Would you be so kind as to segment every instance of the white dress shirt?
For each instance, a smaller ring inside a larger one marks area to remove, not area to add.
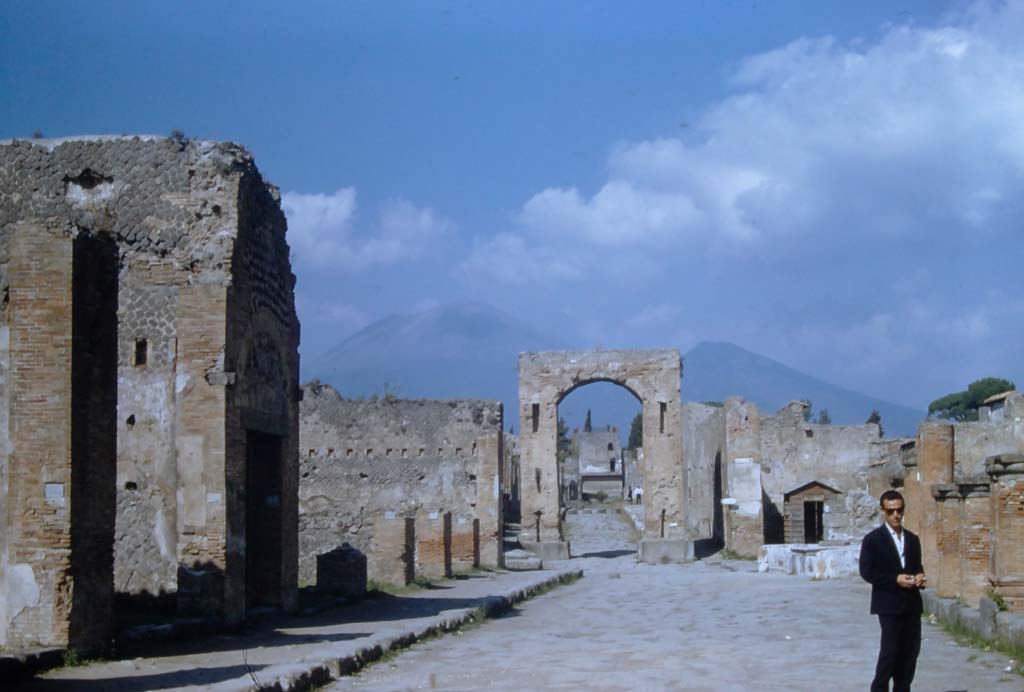
[[[901,564],[901,567],[905,568],[904,543],[904,534],[902,529],[898,535],[887,522],[885,525],[891,536],[895,544],[898,551]]]

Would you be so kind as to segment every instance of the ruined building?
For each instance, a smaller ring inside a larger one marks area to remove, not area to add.
[[[994,593],[1013,610],[1024,611],[1024,395],[1014,390],[988,399],[979,411],[979,421],[954,423],[925,420],[920,426],[917,439],[904,448],[905,484],[903,490],[908,506],[906,526],[920,535],[923,561],[929,574],[929,584],[939,597],[958,598],[976,608],[985,593]]]
[[[301,581],[316,582],[316,557],[346,542],[367,554],[369,578],[387,582],[407,583],[414,575],[441,577],[480,566],[495,567],[502,565],[504,439],[501,402],[472,400],[405,400],[390,396],[368,399],[344,399],[331,387],[314,383],[305,385],[301,407],[299,540]]]
[[[579,428],[574,429],[571,438],[571,453],[563,463],[561,480],[563,497],[567,500],[589,499],[601,496],[613,499],[620,499],[623,493],[624,461],[618,429],[608,425],[606,429],[586,431]]]
[[[13,141],[0,144],[0,567],[0,647],[70,646],[87,651],[110,638],[113,594],[176,593],[179,609],[238,622],[253,603],[292,607],[296,599],[298,387],[298,326],[293,297],[294,282],[277,190],[262,179],[249,153],[237,145],[150,137],[95,137],[60,140]]]

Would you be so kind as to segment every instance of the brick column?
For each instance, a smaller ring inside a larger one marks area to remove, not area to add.
[[[477,549],[478,541],[478,520],[465,514],[452,517],[451,526],[451,563],[453,572],[467,572],[478,565]]]
[[[370,549],[367,555],[367,571],[369,579],[379,582],[403,586],[412,582],[415,577],[416,528],[414,518],[397,516],[392,511],[373,518],[373,536]]]
[[[926,421],[919,425],[917,468],[908,474],[904,493],[907,506],[907,528],[917,534],[921,540],[923,565],[927,573],[936,568],[940,559],[937,533],[935,529],[938,519],[938,507],[931,494],[931,486],[935,484],[948,484],[953,482],[953,425]]]
[[[992,537],[993,532],[990,528],[992,517],[992,507],[989,483],[962,483],[958,486],[961,499],[961,533],[960,538],[961,596],[966,603],[972,607],[978,607],[981,598],[990,587]]]
[[[961,522],[961,499],[958,486],[954,484],[936,484],[931,486],[931,493],[937,507],[935,529],[939,560],[931,565],[927,572],[930,586],[940,598],[955,598],[961,595],[961,556],[960,539],[962,527]]]
[[[11,620],[6,633],[7,647],[66,646],[90,653],[104,647],[112,631],[114,517],[115,513],[117,356],[116,352],[117,256],[112,244],[84,235],[74,240],[57,231],[26,225],[15,229],[10,246],[10,359],[9,416],[11,453],[8,462],[8,538],[7,593],[2,594]]]
[[[1013,611],[1024,611],[1024,454],[1004,454],[990,457],[986,460],[986,470],[992,479],[991,494],[991,581],[997,593],[1003,597]]]
[[[446,578],[452,576],[451,529],[451,513],[421,510],[416,516],[416,575],[431,579]]]

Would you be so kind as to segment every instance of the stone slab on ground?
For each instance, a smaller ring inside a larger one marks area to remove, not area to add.
[[[308,617],[278,617],[265,619],[245,633],[198,639],[166,646],[149,656],[54,670],[18,684],[13,690],[52,692],[116,690],[123,692],[176,689],[233,692],[267,689],[287,691],[306,690],[355,671],[389,652],[435,635],[456,630],[483,617],[493,617],[545,589],[581,576],[578,568],[515,573],[511,572],[480,573],[442,582],[420,590],[368,599],[353,605]]]

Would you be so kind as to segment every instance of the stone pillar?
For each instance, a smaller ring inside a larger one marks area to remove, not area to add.
[[[428,579],[449,578],[452,574],[451,527],[451,514],[446,512],[421,510],[417,515],[415,563],[417,575]]]
[[[478,468],[477,477],[477,501],[476,505],[478,553],[475,566],[490,568],[504,567],[503,533],[503,510],[502,495],[505,484],[504,473],[504,434],[501,430],[503,423],[498,425],[498,431],[477,439]]]
[[[113,578],[113,546],[115,511],[117,352],[116,348],[117,252],[105,239],[82,236],[74,240],[58,231],[28,225],[15,228],[10,246],[10,368],[9,397],[10,455],[8,462],[6,593],[2,594],[7,613],[0,625],[0,640],[10,648],[67,647],[86,652],[100,651],[112,635]]]
[[[639,471],[643,485],[644,529],[638,556],[644,562],[683,561],[693,559],[693,541],[688,529],[686,515],[686,468],[683,462],[682,447],[682,430],[680,395],[677,377],[674,391],[660,391],[643,402],[643,459]]]
[[[940,598],[956,598],[962,594],[961,571],[961,550],[960,541],[962,528],[961,515],[962,509],[959,488],[954,484],[936,484],[931,486],[932,497],[937,505],[935,529],[939,559],[935,564],[931,565],[927,572],[929,585]]]
[[[367,556],[367,573],[369,579],[383,583],[404,586],[413,582],[415,578],[416,523],[414,518],[397,516],[394,512],[389,511],[373,519],[373,536],[370,550]]]
[[[560,483],[556,452],[557,434],[557,402],[552,399],[541,401],[521,401],[519,448],[520,452],[520,486],[521,528],[520,541],[524,548],[539,555],[543,559],[568,559],[570,547],[563,537],[558,492]],[[521,383],[520,392],[524,389]]]
[[[764,535],[761,478],[760,416],[757,404],[738,398],[730,398],[725,401],[726,429],[726,461],[723,482],[726,497],[722,499],[725,523],[725,548],[742,557],[757,557]]]
[[[962,483],[958,486],[961,499],[961,532],[960,536],[961,596],[966,603],[972,607],[978,607],[981,598],[991,586],[989,581],[993,531],[989,530],[992,519],[992,507],[989,483]]]
[[[1018,611],[1024,610],[1024,454],[1015,453],[992,456],[986,459],[986,470],[992,479],[991,494],[992,511],[991,520],[991,580],[996,592],[1005,600],[1011,610]]]

